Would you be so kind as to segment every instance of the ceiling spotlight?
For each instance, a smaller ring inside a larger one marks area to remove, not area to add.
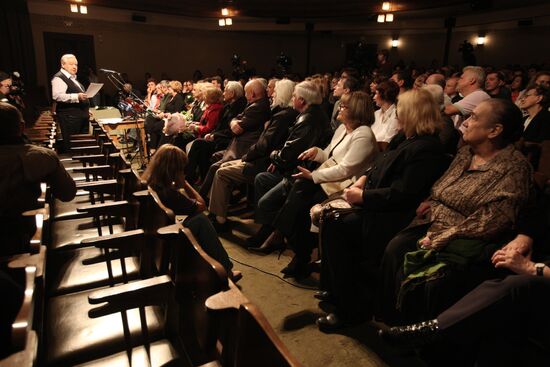
[[[389,13],[385,15],[385,21],[388,22],[393,22],[394,18],[394,17],[393,13]]]
[[[222,8],[221,11],[222,16],[228,16],[229,14],[229,12],[228,8]]]
[[[481,35],[477,37],[477,45],[481,46],[485,44],[486,42],[486,37],[482,35]]]
[[[384,23],[385,21],[385,16],[384,14],[380,14],[379,16],[378,14],[377,21],[379,23]]]
[[[71,12],[76,13],[78,13],[79,9],[78,11],[78,5],[76,4],[70,4],[70,8]]]
[[[391,6],[390,2],[383,2],[382,5],[382,10],[385,11],[389,11]]]
[[[224,26],[226,25],[225,19],[219,19],[219,23],[218,21],[219,26],[223,27]]]
[[[225,20],[225,24],[228,26],[232,25],[232,18],[226,18]]]
[[[80,13],[83,14],[87,14],[88,12],[87,10],[87,6],[85,5],[80,5]]]

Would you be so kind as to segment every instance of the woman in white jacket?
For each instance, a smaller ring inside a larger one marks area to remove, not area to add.
[[[335,132],[329,145],[324,149],[313,147],[302,153],[298,158],[304,161],[308,160],[317,162],[322,164],[315,170],[311,171],[303,167],[298,166],[299,172],[293,176],[296,180],[292,186],[285,202],[274,222],[274,227],[284,235],[295,252],[295,256],[291,262],[282,272],[288,277],[302,278],[308,275],[307,266],[310,260],[311,252],[316,243],[315,235],[310,232],[310,223],[309,210],[314,204],[319,203],[326,199],[328,194],[341,190],[353,183],[357,177],[365,172],[378,150],[376,139],[369,126],[374,120],[373,106],[368,94],[358,91],[342,97],[338,118],[342,123]],[[322,185],[320,184],[332,183],[332,185]]]

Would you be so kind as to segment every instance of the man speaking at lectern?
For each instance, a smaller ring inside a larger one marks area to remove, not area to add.
[[[70,150],[70,136],[76,134],[85,134],[89,132],[89,102],[83,86],[77,81],[76,76],[78,69],[78,61],[74,55],[70,54],[66,54],[61,57],[61,70],[55,74],[51,81],[52,87],[52,97],[56,104],[56,111],[61,129],[64,145],[66,151]]]

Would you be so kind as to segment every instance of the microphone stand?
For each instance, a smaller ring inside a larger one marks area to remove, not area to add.
[[[133,162],[139,154],[140,169],[144,169],[146,166],[145,147],[143,147],[142,138],[142,132],[138,123],[139,113],[131,104],[129,112],[131,112],[133,121],[135,122],[135,127],[138,132],[138,137],[137,141],[138,149],[138,153],[133,156],[130,161],[130,166]],[[125,82],[119,73],[105,72],[107,74],[107,78],[120,93],[122,93]],[[144,114],[147,113],[147,107],[144,101],[140,98],[132,91],[130,91],[130,98],[138,103],[142,108],[145,111]]]

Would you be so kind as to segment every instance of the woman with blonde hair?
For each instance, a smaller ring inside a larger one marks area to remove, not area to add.
[[[369,170],[350,187],[344,191],[343,197],[351,205],[357,207],[357,211],[339,217],[325,218],[321,234],[322,258],[321,281],[321,291],[316,294],[317,298],[335,304],[335,311],[318,319],[317,324],[322,331],[330,332],[345,326],[372,318],[376,276],[379,262],[388,241],[411,221],[420,202],[427,197],[430,187],[446,168],[447,162],[443,147],[437,134],[440,127],[440,119],[439,108],[429,92],[422,90],[412,90],[402,94],[397,105],[398,123],[401,130],[390,142],[385,152],[376,157]]]
[[[184,172],[188,161],[186,153],[179,148],[170,144],[165,144],[159,148],[151,160],[142,177],[147,182],[148,186],[157,193],[162,203],[177,215],[184,215],[188,217],[181,224],[190,229],[205,252],[220,263],[232,278],[236,279],[241,277],[240,273],[231,270],[233,266],[226,251],[223,247],[212,224],[203,213],[206,208],[205,201],[193,187],[186,181]]]

